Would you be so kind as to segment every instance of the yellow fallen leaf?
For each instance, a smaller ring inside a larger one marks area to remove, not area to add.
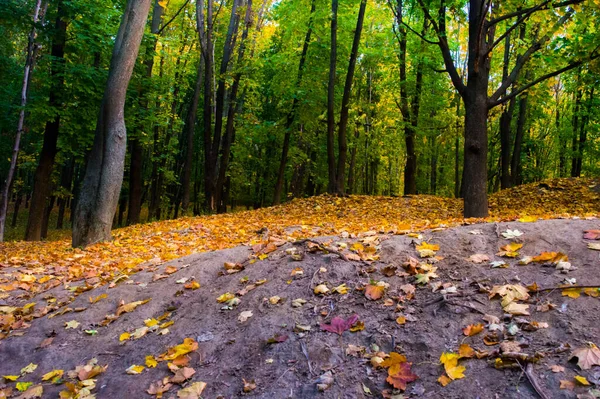
[[[158,320],[151,318],[152,319],[148,319],[144,320],[144,323],[146,327],[152,327],[158,324]]]
[[[236,297],[235,296],[235,295],[229,292],[227,292],[221,295],[217,298],[217,302],[221,303],[226,302]]]
[[[154,356],[152,355],[147,355],[145,358],[145,365],[149,368],[155,368],[158,364],[158,363]]]
[[[562,290],[562,296],[567,296],[574,299],[579,298],[581,294],[581,289],[579,288],[568,288]]]
[[[145,366],[141,365],[132,365],[126,369],[126,373],[132,375],[136,375],[141,373],[145,368]]]
[[[129,340],[131,336],[130,333],[126,332],[122,333],[119,337],[119,341],[122,341]]]
[[[36,364],[31,363],[20,370],[21,374],[28,374],[33,372],[37,369],[38,365]]]
[[[467,369],[463,366],[458,366],[459,355],[454,353],[449,353],[445,352],[440,356],[440,361],[444,367],[445,370],[449,378],[453,380],[460,379],[464,378],[464,371]]]
[[[20,377],[20,375],[4,375],[3,378],[7,381],[13,382],[19,379]]]
[[[47,373],[42,376],[42,381],[47,381],[55,379],[59,379],[62,378],[64,371],[64,370],[57,369]]]
[[[313,289],[314,293],[318,295],[321,294],[323,295],[329,292],[329,291],[328,287],[324,284],[319,284]]]
[[[589,386],[590,384],[586,378],[582,376],[578,375],[577,374],[574,378],[579,384],[585,386]]]

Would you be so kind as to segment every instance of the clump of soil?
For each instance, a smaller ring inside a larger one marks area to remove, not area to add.
[[[356,261],[348,249],[325,253],[312,242],[282,244],[264,260],[248,263],[252,248],[242,247],[190,256],[150,268],[110,287],[104,286],[85,292],[66,305],[75,311],[34,320],[21,336],[10,336],[0,342],[0,375],[16,375],[31,362],[39,367],[19,380],[40,383],[43,374],[56,369],[72,370],[96,357],[100,365],[109,365],[97,378],[96,395],[101,398],[143,398],[151,384],[173,374],[165,361],[134,376],[125,372],[131,365],[144,365],[146,355],[158,356],[189,337],[199,343],[188,365],[196,371],[187,384],[198,380],[208,383],[202,397],[313,398],[362,398],[398,394],[386,381],[387,371],[374,368],[367,357],[347,355],[348,346],[364,347],[366,353],[394,351],[405,355],[419,379],[408,384],[404,397],[441,398],[538,398],[540,389],[547,398],[573,398],[588,391],[589,387],[576,386],[574,390],[559,389],[561,379],[572,381],[575,375],[585,376],[591,385],[600,384],[600,367],[583,370],[569,360],[572,350],[590,341],[600,344],[600,298],[582,294],[577,299],[562,295],[562,288],[532,293],[529,302],[530,317],[505,315],[498,299],[489,299],[489,288],[502,284],[536,285],[541,289],[558,287],[568,278],[577,285],[600,286],[600,252],[588,249],[589,240],[583,240],[583,230],[600,229],[599,220],[569,220],[480,224],[422,233],[424,241],[439,245],[436,275],[428,284],[415,284],[415,276],[404,273],[403,263],[418,257],[414,244],[422,239],[407,236],[367,235],[377,246],[378,261]],[[498,340],[516,342],[524,354],[544,356],[534,365],[503,369],[494,368],[494,357],[465,359],[459,362],[466,367],[465,377],[442,387],[437,381],[444,371],[438,360],[443,352],[456,352],[462,342],[478,350],[492,352],[499,346],[483,344],[487,330],[468,338],[462,332],[466,326],[483,322],[483,315],[497,316],[504,329]],[[532,256],[548,251],[567,254],[572,268],[566,273],[544,264],[517,265],[518,258],[500,258],[494,254],[509,241],[500,234],[508,229],[518,229],[524,234],[513,240],[524,244],[519,253]],[[143,327],[145,319],[157,319],[166,313],[172,313],[166,319],[174,322],[163,336],[151,331],[140,338],[120,341],[121,334]],[[320,328],[337,316],[347,318],[357,314],[365,329],[336,335]],[[38,305],[66,300],[72,293],[58,287],[31,300]],[[380,300],[368,300],[362,288],[371,281],[384,281],[390,285]],[[106,316],[115,313],[121,301],[128,303],[152,298],[103,327]],[[478,264],[466,260],[473,254],[487,254],[491,261],[503,259],[510,265],[506,268],[491,268],[489,262]],[[314,288],[323,282],[329,289],[346,283],[348,294],[315,295]],[[217,300],[222,294],[238,293],[241,302],[226,310]],[[316,240],[323,243],[346,242],[349,248],[362,237],[322,237]],[[44,397],[56,397],[65,386],[44,383]],[[316,387],[330,371],[334,382],[322,393]],[[432,291],[432,282],[455,287],[444,294]],[[243,264],[243,271],[227,274],[224,263]],[[413,299],[399,288],[408,283],[417,286]],[[531,320],[549,325],[531,332],[525,327]],[[537,311],[537,306],[549,302],[555,305],[551,311]],[[176,397],[178,386],[173,386],[163,397]],[[76,319],[79,327],[65,330],[66,323]],[[193,280],[201,284],[199,289],[183,288]],[[293,308],[292,302],[301,297],[307,303]],[[552,364],[565,367],[561,373],[550,370]],[[39,347],[49,336],[54,338],[49,346]],[[239,315],[249,311],[253,314],[242,322]],[[405,325],[395,321],[400,314],[406,317]],[[90,298],[97,298],[104,293],[107,297],[90,304]]]

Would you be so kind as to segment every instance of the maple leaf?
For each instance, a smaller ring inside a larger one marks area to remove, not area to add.
[[[506,231],[502,233],[502,236],[506,239],[511,239],[519,237],[524,234],[523,233],[517,229],[513,230],[507,229]]]
[[[466,336],[473,336],[481,332],[484,328],[483,324],[479,323],[480,324],[472,325],[474,324],[469,325],[463,329],[463,334]]]
[[[561,291],[562,295],[563,296],[567,296],[574,299],[579,298],[581,294],[581,289],[579,288],[566,288]]]
[[[530,305],[524,304],[518,304],[514,302],[512,302],[503,308],[505,312],[515,315],[530,315],[529,310],[528,312],[529,306]]]
[[[124,313],[128,313],[133,311],[134,310],[139,306],[147,303],[152,299],[151,298],[144,300],[140,301],[136,301],[128,303],[124,303],[124,301],[123,300],[117,309],[116,314],[117,317]]]
[[[227,292],[221,295],[217,298],[217,302],[222,303],[226,302],[236,297],[235,296],[235,295],[229,292]]]
[[[244,311],[240,313],[238,317],[238,321],[242,323],[246,321],[251,317],[253,316],[253,315],[252,311]]]
[[[459,355],[454,353],[449,353],[445,352],[440,356],[440,361],[444,367],[445,371],[449,378],[453,380],[465,378],[463,373],[467,369],[463,366],[458,366]]]
[[[416,246],[416,249],[419,254],[420,258],[426,258],[435,256],[435,254],[439,249],[439,245],[435,244],[428,244],[427,242],[423,241],[421,244]]]
[[[376,300],[380,299],[383,295],[385,290],[385,286],[375,285],[370,284],[366,286],[365,291],[365,297],[368,299],[372,300]]]
[[[42,376],[42,381],[56,380],[60,380],[62,377],[64,373],[64,370],[61,370],[57,369],[47,373]]]
[[[381,367],[388,368],[394,365],[403,363],[407,361],[406,357],[403,355],[395,352],[391,352],[388,357],[384,360],[380,364]]]
[[[207,384],[204,382],[194,382],[187,387],[178,391],[176,396],[180,399],[200,399],[203,392]]]
[[[600,350],[594,343],[589,343],[585,346],[572,351],[571,358],[577,358],[578,360],[577,364],[581,369],[586,370],[591,369],[594,365],[600,366]]]
[[[126,369],[126,373],[132,375],[136,375],[141,373],[145,368],[145,366],[141,365],[132,365]]]
[[[145,358],[145,363],[146,367],[150,368],[154,368],[159,364],[153,355],[147,355]]]
[[[407,383],[414,381],[419,378],[416,374],[412,373],[411,369],[412,363],[402,362],[403,363],[396,364],[392,366],[388,369],[388,376],[385,380],[397,389],[404,391],[406,389]]]
[[[163,398],[162,397],[164,392],[167,392],[172,386],[172,384],[170,383],[163,384],[163,381],[158,381],[156,382],[151,384],[149,388],[146,392],[151,395],[156,395],[157,399]]]
[[[32,383],[18,383],[16,387],[18,391],[24,392],[14,399],[30,399],[41,398],[44,390],[42,385],[38,385],[32,386]],[[19,384],[25,384],[20,386]],[[24,387],[28,387],[24,389]]]
[[[65,329],[76,329],[79,327],[80,323],[75,320],[72,320],[68,322],[65,322]]]
[[[511,257],[515,257],[519,255],[518,250],[523,247],[523,244],[513,242],[511,243],[506,245],[500,248],[500,251],[495,255],[500,256]]]
[[[320,328],[325,331],[338,334],[338,335],[342,335],[344,331],[348,330],[358,321],[359,317],[358,315],[351,315],[348,319],[344,320],[343,318],[337,317],[333,318],[330,324],[326,324],[324,323],[320,324]]]
[[[475,350],[468,345],[463,343],[464,344],[461,344],[458,351],[459,359],[462,358],[471,358],[475,356]]]

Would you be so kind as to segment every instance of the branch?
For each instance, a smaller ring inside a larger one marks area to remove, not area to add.
[[[598,53],[593,55],[587,59],[574,62],[562,68],[542,76],[525,85],[520,88],[514,90],[509,94],[495,101],[488,102],[488,110],[496,106],[504,103],[508,101],[537,84],[543,81],[575,68],[585,63],[593,60],[600,57],[600,53]]]
[[[388,0],[387,4],[398,22],[399,22],[405,27],[420,38],[427,43],[437,45],[439,44],[439,42],[433,41],[427,38],[417,31],[414,30],[411,26],[406,23],[400,18],[398,18],[398,13],[395,11],[393,6],[389,0]],[[398,40],[398,35],[396,32],[394,27],[393,27],[395,35]]]
[[[161,34],[168,25],[174,21],[187,5],[189,2],[189,0],[186,0],[184,3],[174,16],[166,23],[160,28],[156,34],[158,36],[162,35]]]
[[[550,0],[548,0],[545,2],[540,4],[539,6],[530,8],[530,12],[524,14],[509,28],[487,49],[486,55],[489,55],[496,46],[508,35],[535,12],[540,9],[543,5],[547,4]]]
[[[550,35],[560,28],[573,14],[573,10],[570,10],[555,24],[549,32],[529,47],[522,56],[518,57],[517,62],[507,79],[505,79],[497,90],[493,94],[489,99],[493,102],[497,101],[516,80],[521,70],[533,54],[542,48],[542,45],[546,43],[550,39]]]
[[[488,26],[491,26],[505,20],[520,16],[527,13],[531,13],[539,10],[553,8],[558,8],[570,5],[582,3],[585,0],[569,0],[561,2],[550,4],[550,7],[547,7],[551,0],[546,0],[536,6],[525,9],[520,10],[501,16],[488,22]]]
[[[445,33],[440,28],[432,16],[422,0],[417,0],[426,18],[431,24],[435,32],[439,39],[437,43],[441,51],[445,66],[453,84],[461,96],[465,93],[466,87],[456,69],[447,41]]]

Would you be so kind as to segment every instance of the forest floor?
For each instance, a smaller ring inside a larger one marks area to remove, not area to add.
[[[352,196],[348,198],[318,197],[255,211],[153,223],[116,230],[114,241],[83,250],[69,249],[68,241],[0,244],[0,374],[0,397],[46,397],[83,398],[154,397],[214,398],[218,397],[307,398],[317,396],[359,398],[373,397],[600,398],[600,350],[590,343],[600,343],[600,230],[600,186],[598,180],[562,179],[506,190],[490,199],[492,217],[487,220],[460,220],[460,201],[424,196],[396,198]]]

